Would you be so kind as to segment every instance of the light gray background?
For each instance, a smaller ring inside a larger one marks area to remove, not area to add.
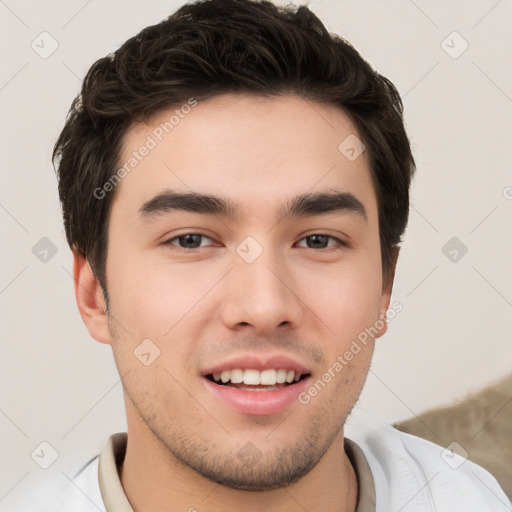
[[[374,361],[358,407],[373,410],[389,422],[410,417],[434,406],[447,403],[500,378],[511,370],[512,252],[512,186],[511,159],[512,70],[511,1],[341,1],[317,0],[309,4],[331,30],[347,38],[376,69],[394,82],[404,99],[406,122],[418,168],[412,191],[410,220],[399,262],[392,300],[403,304],[403,311],[391,322],[388,333],[378,341]],[[1,171],[0,208],[2,255],[0,270],[1,351],[0,364],[0,510],[14,510],[17,500],[50,472],[64,484],[91,457],[99,452],[109,434],[126,429],[121,385],[110,348],[90,338],[79,316],[74,297],[71,254],[64,238],[55,176],[50,160],[51,150],[84,75],[95,60],[112,51],[146,25],[157,23],[183,2],[161,1],[40,1],[0,0],[0,110]],[[30,456],[43,440],[51,444],[60,456],[48,470],[41,469]],[[49,58],[42,58],[30,45],[41,44],[41,32],[48,31],[60,46]],[[58,252],[44,263],[31,250],[42,237],[50,238]],[[468,247],[468,252],[453,263],[441,250],[455,236]],[[464,44],[455,31],[470,45],[457,59]]]

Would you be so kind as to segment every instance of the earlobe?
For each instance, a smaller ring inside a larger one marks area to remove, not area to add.
[[[387,311],[389,307],[397,262],[400,248],[395,246],[392,250],[391,268],[388,275],[384,276],[380,307],[378,324],[379,328],[376,338],[380,337],[387,332]]]
[[[74,267],[73,265],[75,295],[79,311],[83,321],[92,337],[101,343],[110,344],[111,338],[108,327],[108,318],[106,312],[106,305],[102,289],[97,279],[94,275],[88,261],[84,256],[74,249],[73,253]]]

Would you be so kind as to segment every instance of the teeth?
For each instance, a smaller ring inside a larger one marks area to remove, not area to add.
[[[244,372],[243,379],[243,383],[247,385],[259,385],[260,383],[260,372],[256,370],[250,369],[246,369]]]
[[[277,386],[271,386],[261,387],[243,386],[238,389],[240,389],[248,391],[269,391],[281,389]]]
[[[284,384],[286,381],[286,370],[277,370],[276,377],[276,382],[279,384]]]
[[[261,371],[253,369],[235,369],[231,370],[225,370],[220,373],[214,373],[213,377],[216,382],[221,382],[224,384],[230,382],[234,384],[244,384],[250,386],[262,385],[267,386],[274,386],[278,384],[297,382],[300,380],[301,374],[292,370],[280,369],[269,369]]]
[[[231,370],[231,379],[230,377],[231,383],[242,383],[244,380],[244,371],[240,369],[233,369],[235,370]]]
[[[276,370],[272,369],[268,369],[261,372],[260,377],[260,384],[263,385],[275,385],[277,381],[276,378]]]
[[[286,381],[286,379],[287,371],[283,369],[279,369],[276,373],[276,383],[285,383]]]

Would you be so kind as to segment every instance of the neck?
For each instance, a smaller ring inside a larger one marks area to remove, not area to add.
[[[354,512],[356,507],[358,488],[355,472],[344,450],[343,443],[344,439],[342,429],[319,463],[299,481],[285,488],[263,492],[251,492],[232,489],[210,481],[176,459],[150,432],[145,425],[132,423],[128,429],[128,440],[125,458],[120,470],[121,483],[134,512],[204,511],[217,512],[242,509],[246,512],[259,512],[264,508],[266,512],[292,512],[298,509],[309,510],[321,510],[327,512]]]

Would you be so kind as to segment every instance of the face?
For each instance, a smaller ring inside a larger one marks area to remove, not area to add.
[[[125,137],[121,160],[123,165],[138,151],[137,164],[118,184],[110,215],[106,280],[110,299],[109,338],[123,383],[129,426],[139,424],[163,447],[164,457],[181,463],[213,481],[236,489],[267,490],[288,485],[308,473],[330,451],[359,395],[367,375],[375,339],[369,337],[356,353],[353,343],[365,329],[380,325],[376,338],[386,331],[379,320],[388,308],[390,288],[383,288],[376,198],[365,151],[355,160],[339,150],[340,143],[358,132],[348,116],[340,110],[292,96],[277,99],[224,95],[183,110],[167,134],[161,127],[175,111],[159,113],[149,124],[135,125]],[[293,198],[309,194],[300,202]]]

